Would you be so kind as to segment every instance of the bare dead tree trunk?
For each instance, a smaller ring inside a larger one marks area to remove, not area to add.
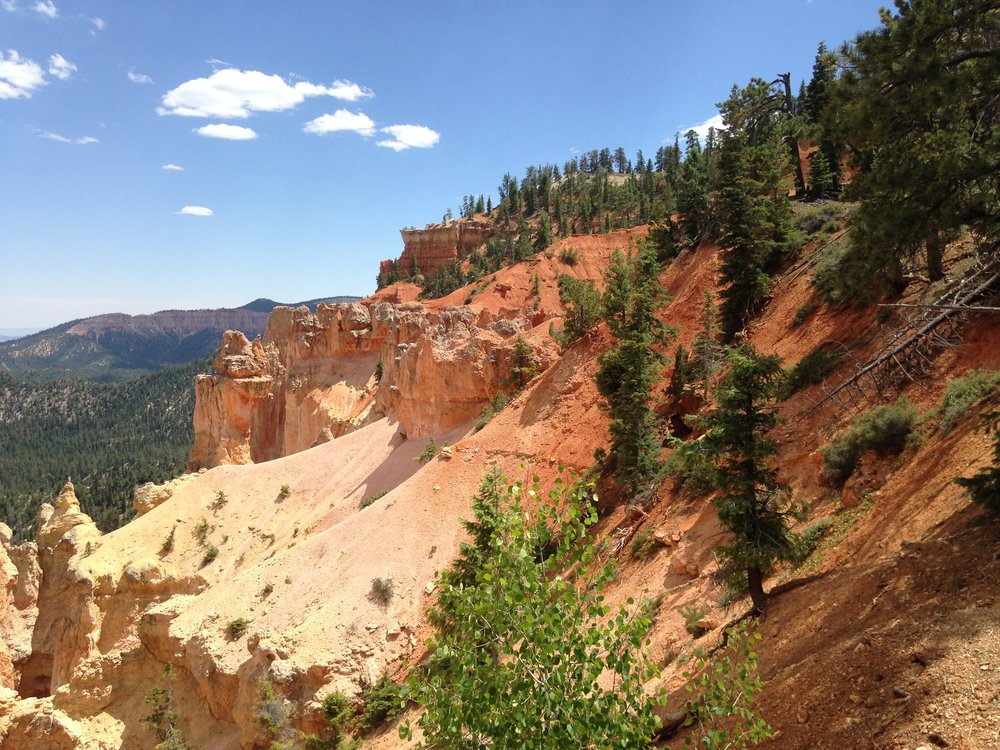
[[[801,157],[796,136],[788,136],[788,140],[791,151],[793,164],[795,171],[795,180],[797,196],[802,196],[805,192],[805,183]],[[795,115],[794,111],[790,80],[790,73],[778,74],[778,80],[783,86],[784,110],[790,118]]]

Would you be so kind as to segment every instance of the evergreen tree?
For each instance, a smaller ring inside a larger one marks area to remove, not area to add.
[[[690,369],[700,377],[706,394],[710,392],[714,386],[714,378],[725,358],[726,347],[718,341],[720,330],[718,323],[718,309],[714,302],[711,292],[707,288],[704,292],[702,312],[702,328],[692,341],[691,348],[691,361]]]
[[[801,105],[804,116],[812,126],[813,137],[818,139],[818,152],[813,158],[810,164],[810,194],[814,199],[837,193],[840,187],[840,166],[841,148],[833,142],[824,125],[827,119],[827,110],[836,81],[837,57],[828,51],[824,43],[820,43],[813,67],[812,77],[805,91],[805,98]]]
[[[836,89],[833,128],[853,153],[858,172],[851,181],[849,197],[861,200],[852,225],[852,251],[843,259],[860,292],[877,278],[892,287],[901,282],[905,261],[923,252],[930,280],[943,278],[943,247],[967,225],[986,244],[1000,242],[1000,102],[998,97],[1000,5],[994,0],[897,0],[895,14],[883,11],[881,28],[861,34],[842,50],[844,72]]]
[[[723,252],[720,280],[724,286],[721,292],[721,323],[726,340],[731,339],[760,308],[770,287],[768,267],[787,245],[791,231],[791,208],[788,199],[779,189],[786,152],[783,147],[776,111],[766,105],[771,97],[769,84],[755,78],[743,90],[736,87],[721,108],[727,128],[723,133],[719,158],[718,197]]]
[[[606,321],[617,342],[614,347],[600,355],[596,383],[599,391],[605,399],[611,415],[611,454],[615,459],[617,480],[634,501],[657,474],[660,467],[660,444],[657,438],[657,422],[651,406],[653,389],[662,370],[664,359],[661,349],[673,332],[655,314],[665,300],[658,276],[659,269],[654,248],[644,244],[636,257],[614,257],[606,274],[606,290],[602,301]]]
[[[708,171],[709,164],[703,153],[697,134],[694,130],[690,130],[685,134],[686,144],[685,157],[680,172],[680,177],[676,195],[677,210],[682,216],[681,223],[689,244],[694,245],[711,240],[714,235],[714,219],[710,199],[711,188]]]
[[[592,329],[600,321],[602,312],[601,297],[593,281],[577,279],[564,273],[559,278],[559,286],[560,298],[563,305],[563,317],[564,321],[562,329],[550,328],[550,334],[565,348]]]
[[[747,346],[731,350],[728,361],[729,371],[721,380],[716,391],[716,409],[704,417],[706,449],[715,456],[721,495],[716,499],[720,520],[733,535],[733,542],[718,549],[722,570],[735,588],[749,591],[756,611],[763,612],[766,600],[762,582],[778,561],[792,559],[796,541],[787,526],[787,512],[782,501],[784,489],[771,462],[777,451],[776,443],[766,438],[766,432],[778,423],[778,418],[769,404],[774,400],[782,378],[780,360],[773,356],[760,356]]]
[[[828,197],[835,192],[837,184],[837,178],[824,151],[821,147],[811,158],[809,169],[809,193],[814,198],[821,198]]]
[[[542,212],[539,217],[538,232],[535,242],[535,250],[542,251],[552,244],[553,239],[551,223],[547,212]]]

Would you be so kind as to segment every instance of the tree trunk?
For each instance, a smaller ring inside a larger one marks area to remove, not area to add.
[[[936,230],[932,230],[926,241],[927,268],[928,276],[931,282],[937,281],[944,278],[943,259],[945,243],[940,233]]]
[[[801,198],[805,193],[805,182],[801,157],[798,145],[797,137],[793,135],[788,137],[788,141],[790,146],[795,174],[796,196]],[[784,109],[789,118],[794,117],[794,109],[792,101],[792,97],[790,81],[790,73],[778,74],[778,79],[783,85],[783,89]]]
[[[746,569],[748,574],[749,591],[754,608],[757,613],[763,614],[766,602],[766,595],[763,589],[763,577],[760,567],[750,567]]]

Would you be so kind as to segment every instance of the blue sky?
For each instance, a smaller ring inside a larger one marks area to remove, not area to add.
[[[47,326],[102,312],[146,313],[161,309],[236,306],[261,296],[283,301],[372,292],[379,259],[400,254],[399,228],[439,221],[448,207],[457,212],[463,193],[494,193],[504,171],[520,176],[528,164],[563,162],[578,151],[608,146],[651,155],[677,133],[711,118],[733,84],[790,70],[794,81],[809,77],[818,41],[834,45],[878,23],[879,2],[861,0],[706,0],[702,2],[404,2],[249,2],[0,0],[0,329]]]

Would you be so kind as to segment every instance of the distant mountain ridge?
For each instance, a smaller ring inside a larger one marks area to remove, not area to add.
[[[241,307],[197,310],[167,310],[145,315],[111,313],[70,321],[40,332],[15,339],[0,341],[0,368],[25,378],[38,379],[77,378],[98,381],[123,380],[214,354],[226,329],[240,330],[250,337],[263,333],[271,310],[282,303],[261,297]],[[291,303],[294,308],[305,304],[313,310],[319,302],[333,303],[356,301],[358,296],[339,296]]]

